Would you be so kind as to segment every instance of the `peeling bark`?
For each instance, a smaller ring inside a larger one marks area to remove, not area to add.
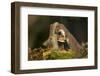
[[[57,39],[57,35],[55,34],[55,30],[57,25],[61,26],[64,31],[65,31],[66,35],[66,41],[68,38],[68,43],[70,47],[72,50],[77,52],[77,57],[80,57],[80,52],[81,46],[75,38],[70,32],[64,25],[57,22],[55,22],[55,23],[50,25],[50,31],[49,38],[43,43],[48,46],[48,43],[51,43],[52,45],[53,50],[54,49],[58,49]]]

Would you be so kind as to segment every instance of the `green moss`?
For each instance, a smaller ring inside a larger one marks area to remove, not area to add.
[[[39,51],[31,50],[31,52],[29,52],[29,56],[28,54],[29,58],[28,56],[29,60],[50,60],[63,59],[73,59],[77,58],[77,51],[74,51],[70,49],[66,50],[62,50],[58,49],[53,50],[52,48],[48,49],[49,48],[45,49],[42,49],[42,47]],[[82,48],[80,51],[80,55],[81,54],[79,58],[87,58],[88,53],[86,48]]]
[[[65,51],[56,50],[52,50],[50,54],[48,55],[47,59],[70,59],[75,57],[75,52],[74,52],[71,50],[66,51],[64,50]]]

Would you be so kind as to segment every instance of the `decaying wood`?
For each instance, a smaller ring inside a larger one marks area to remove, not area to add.
[[[61,25],[64,30],[66,34],[69,41],[68,40],[68,45],[69,43],[70,47],[72,50],[77,52],[77,56],[80,57],[80,54],[81,46],[75,38],[69,31],[63,24],[60,24],[60,27]]]
[[[50,25],[50,32],[48,40],[47,40],[43,43],[46,45],[48,45],[49,41],[51,44],[53,49],[58,49],[57,39],[57,35],[55,34],[55,30],[57,25],[61,26],[62,28],[65,32],[66,36],[66,41],[68,39],[69,40],[68,43],[70,47],[72,50],[77,52],[77,56],[79,57],[80,56],[80,52],[81,46],[75,38],[70,32],[64,25],[57,22],[55,22],[55,23]]]
[[[80,44],[78,42],[75,38],[69,31],[63,24],[60,24],[64,30],[66,34],[68,39],[69,39],[69,43],[73,50],[80,50],[81,48]]]
[[[55,33],[56,26],[58,25],[58,22],[55,23],[50,25],[50,33],[48,39],[44,42],[45,43],[43,44],[48,46],[48,44],[51,44],[53,50],[54,49],[58,49],[57,38],[56,34]]]

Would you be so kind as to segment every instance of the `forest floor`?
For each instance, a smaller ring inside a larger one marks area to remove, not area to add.
[[[50,47],[49,49],[47,48],[45,49],[39,48],[37,49],[29,50],[28,56],[28,60],[51,60],[64,59],[75,59],[77,54],[76,52],[70,49],[66,50],[52,50]],[[84,52],[83,50],[82,55],[82,57],[80,58],[87,58],[87,52],[86,51]],[[84,53],[86,55],[83,56]]]

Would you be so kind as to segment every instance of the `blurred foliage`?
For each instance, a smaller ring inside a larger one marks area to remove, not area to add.
[[[81,58],[85,58],[88,57],[88,47],[87,43],[82,43],[82,47],[80,51],[81,55]]]
[[[72,49],[62,50],[58,49],[46,48],[45,49],[41,48],[37,48],[33,49],[33,50],[29,48],[28,53],[28,60],[49,60],[62,59],[73,59],[77,58],[77,57],[77,53],[79,51],[70,50]],[[78,58],[87,58],[88,56],[88,48],[87,43],[82,43],[80,51],[80,57],[78,57]]]
[[[56,50],[49,49],[43,50],[45,49],[41,49],[39,50],[31,50],[31,52],[29,52],[28,56],[28,60],[49,60],[62,59],[73,59],[77,58],[77,52],[70,49],[66,50],[68,51],[64,50],[58,50],[54,49]],[[81,52],[80,51],[81,54],[80,58],[86,58],[87,56],[87,50],[84,48],[80,50]]]

